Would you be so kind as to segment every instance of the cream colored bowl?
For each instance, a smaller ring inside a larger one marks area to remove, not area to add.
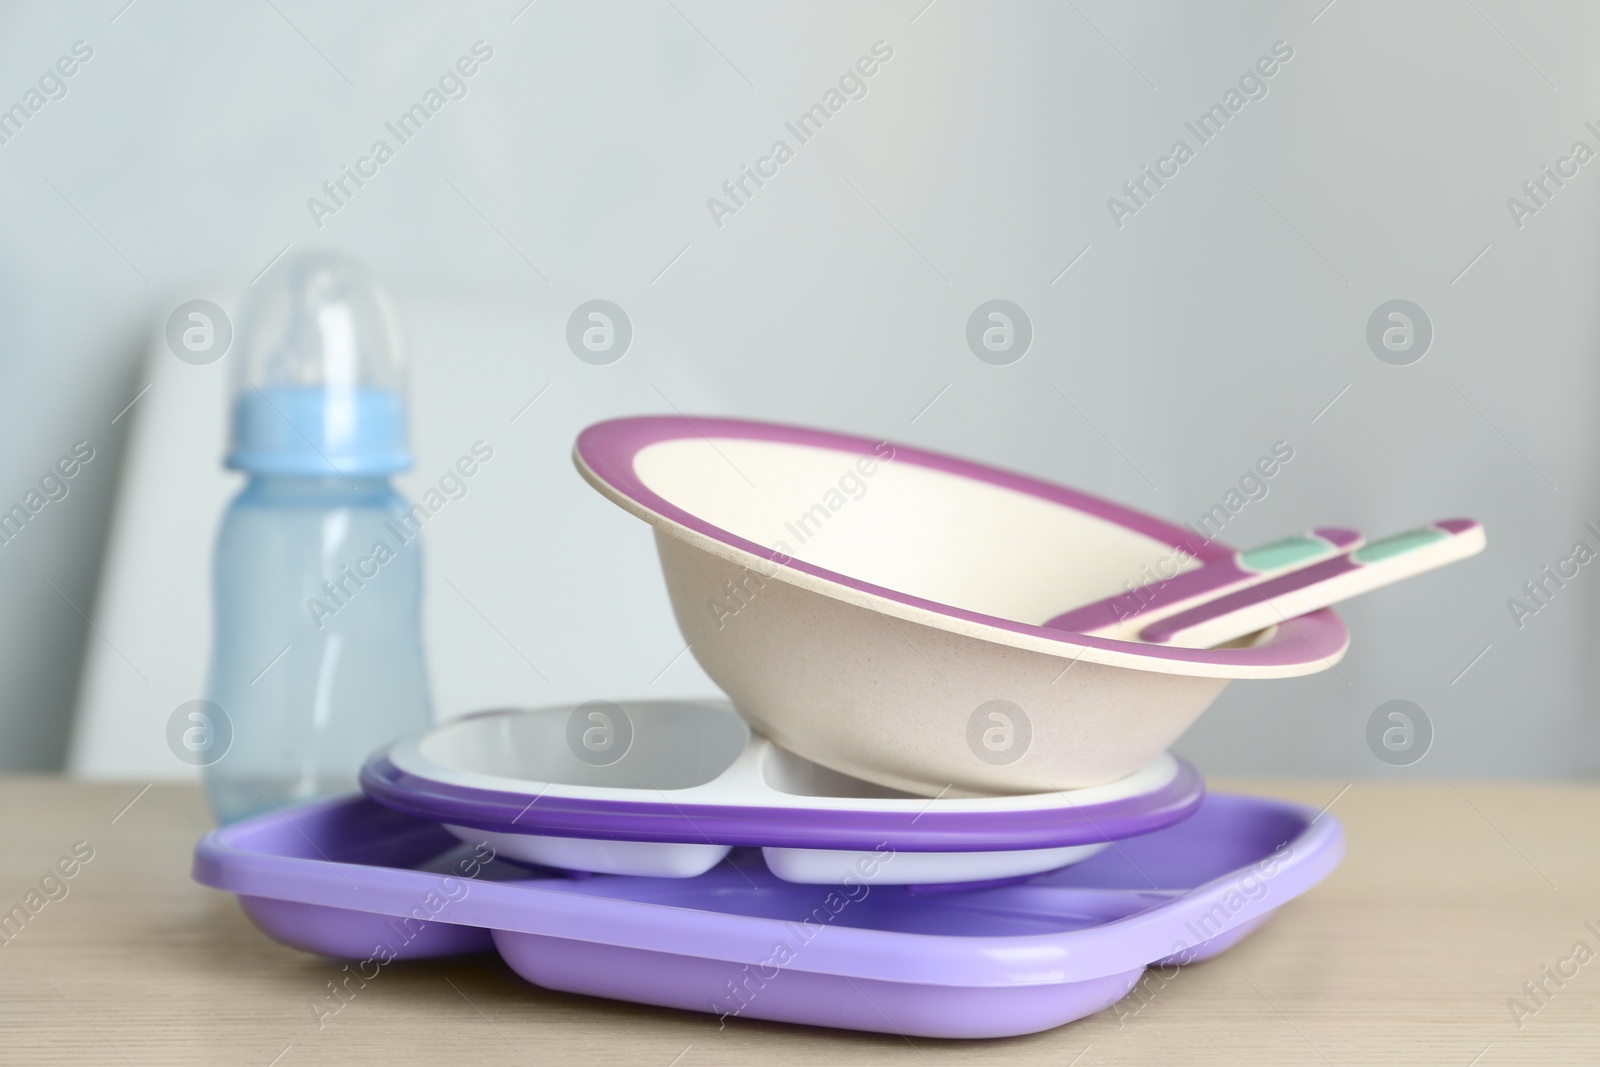
[[[928,796],[1029,793],[1102,784],[1131,774],[1170,746],[1233,679],[1297,677],[1333,666],[1348,647],[1347,629],[1328,609],[1306,615],[1228,648],[1189,649],[1094,638],[1041,625],[1066,609],[1118,593],[1150,569],[1169,572],[1181,553],[1190,567],[1233,551],[1139,512],[1036,479],[909,447],[798,427],[704,417],[642,417],[598,423],[581,433],[573,453],[579,470],[602,494],[652,524],[677,621],[697,660],[752,725],[788,749],[838,772]]]

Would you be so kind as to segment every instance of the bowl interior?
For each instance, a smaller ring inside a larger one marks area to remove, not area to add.
[[[626,702],[593,701],[582,705],[529,711],[499,712],[465,718],[430,732],[417,747],[421,757],[455,774],[500,779],[490,787],[505,788],[505,778],[533,783],[655,790],[685,789],[709,783],[729,768],[748,744],[749,728],[731,709],[668,701]]]
[[[715,436],[675,438],[647,445],[634,456],[634,471],[644,486],[677,507],[735,535],[853,579],[974,612],[1038,626],[1064,610],[1124,591],[1124,581],[1140,581],[1142,568],[1172,554],[1172,545],[1113,520],[1066,504],[962,474],[895,459],[889,446],[857,452],[792,442]],[[1189,558],[1182,569],[1198,565]]]

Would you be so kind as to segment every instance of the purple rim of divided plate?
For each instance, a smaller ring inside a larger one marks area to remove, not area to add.
[[[797,444],[867,456],[881,442],[857,436],[779,424],[705,416],[642,416],[604,421],[582,430],[574,446],[574,460],[602,483],[669,522],[749,554],[779,569],[788,568],[837,585],[942,616],[1073,647],[1091,647],[1162,660],[1237,667],[1281,667],[1328,660],[1348,647],[1349,632],[1333,610],[1325,608],[1299,617],[1258,646],[1242,648],[1202,649],[1153,645],[1092,636],[993,616],[922,598],[785,556],[701,519],[647,488],[634,469],[634,456],[645,447],[668,440],[717,436]],[[1189,530],[1112,502],[1034,478],[931,451],[893,443],[894,462],[905,462],[1033,496],[1104,519],[1189,553],[1203,562],[1228,557],[1234,550],[1218,542],[1201,540]]]
[[[674,803],[671,799],[627,801],[556,796],[462,786],[403,772],[381,753],[361,769],[360,784],[367,796],[385,806],[423,819],[495,832],[634,841],[679,842],[840,850],[872,850],[883,844],[906,852],[997,851],[1052,848],[1119,840],[1165,828],[1192,815],[1201,805],[1206,789],[1196,768],[1178,757],[1175,777],[1149,793],[1092,804],[995,811],[945,811],[934,800],[917,812]]]
[[[521,976],[546,988],[734,1016],[933,1037],[1000,1037],[1044,1030],[1108,1007],[1132,989],[1147,965],[1167,968],[1212,957],[1259,928],[1276,909],[1321,881],[1343,858],[1343,835],[1336,818],[1302,806],[1256,797],[1211,794],[1192,818],[1021,885],[919,896],[895,885],[811,886],[782,882],[744,853],[695,879],[600,876],[577,882],[492,863],[438,874],[443,860],[467,848],[436,824],[393,812],[356,795],[267,815],[212,831],[196,846],[192,877],[204,885],[236,893],[248,915],[272,937],[306,951],[352,959],[437,957],[496,949]]]

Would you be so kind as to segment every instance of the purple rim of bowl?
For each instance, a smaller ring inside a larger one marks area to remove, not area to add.
[[[883,442],[862,437],[781,424],[705,416],[640,416],[599,422],[581,431],[574,446],[574,460],[582,473],[668,523],[701,535],[781,569],[796,571],[832,584],[949,619],[1059,644],[1063,656],[1085,647],[1153,662],[1167,661],[1211,667],[1205,674],[1218,676],[1214,668],[1284,668],[1337,660],[1348,646],[1349,634],[1342,620],[1329,608],[1296,617],[1261,645],[1245,648],[1198,649],[1153,645],[1085,635],[976,612],[880,586],[796,559],[779,560],[774,551],[712,524],[674,504],[648,488],[634,470],[634,457],[647,446],[670,440],[719,437],[796,444],[862,455]],[[941,471],[1046,500],[1114,523],[1191,554],[1203,562],[1229,556],[1235,550],[1217,541],[1201,541],[1186,529],[1112,502],[1024,475],[889,441],[894,450],[894,460]],[[996,633],[997,643],[1012,644]]]
[[[628,801],[566,797],[511,791],[462,786],[401,771],[381,752],[362,768],[359,785],[369,798],[393,810],[434,821],[494,832],[617,840],[850,850],[877,848],[886,843],[898,851],[916,852],[1032,850],[1111,841],[1144,834],[1182,821],[1197,810],[1205,797],[1204,781],[1193,766],[1178,757],[1175,776],[1148,793],[1089,805],[991,811],[940,811],[933,802],[918,812],[673,803],[668,793],[659,801]]]

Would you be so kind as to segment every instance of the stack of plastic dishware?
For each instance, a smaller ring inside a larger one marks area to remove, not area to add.
[[[577,706],[481,712],[394,742],[370,758],[360,778],[364,794],[274,813],[213,831],[196,848],[195,878],[239,895],[246,912],[274,939],[326,956],[390,960],[497,950],[520,975],[544,987],[718,1014],[936,1037],[998,1037],[1047,1029],[1113,1005],[1148,968],[1200,961],[1234,944],[1339,863],[1343,836],[1334,818],[1278,800],[1207,794],[1195,769],[1165,751],[1231,678],[1282,677],[1330,667],[1348,642],[1342,623],[1326,608],[1220,648],[1166,645],[1046,625],[1069,609],[1121,594],[1166,555],[1180,559],[1175,574],[1236,558],[1232,551],[1151,517],[1044,482],[882,442],[734,420],[652,418],[603,423],[584,432],[575,451],[580,472],[610,498],[653,524],[680,630],[731,702],[594,700]]]

